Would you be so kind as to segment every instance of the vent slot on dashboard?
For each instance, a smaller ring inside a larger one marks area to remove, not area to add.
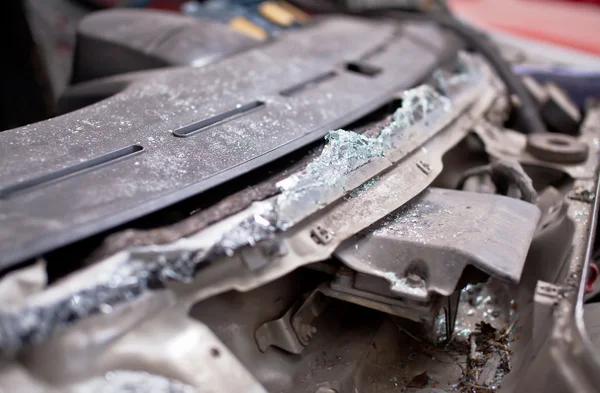
[[[328,72],[309,79],[303,82],[281,91],[279,95],[286,97],[290,97],[298,94],[309,89],[312,89],[325,82],[336,77],[338,74],[334,71],[330,71]]]
[[[261,101],[254,101],[245,105],[241,105],[228,111],[224,112],[203,120],[185,126],[173,131],[173,134],[178,137],[189,137],[210,127],[233,119],[265,105],[265,103]]]
[[[14,195],[29,191],[36,188],[49,185],[83,173],[91,171],[117,162],[134,156],[140,154],[144,151],[144,147],[140,145],[132,145],[83,162],[37,177],[0,188],[0,198],[7,198]]]
[[[346,69],[351,72],[356,73],[370,77],[376,76],[384,70],[380,67],[375,66],[364,62],[347,62],[346,65]]]

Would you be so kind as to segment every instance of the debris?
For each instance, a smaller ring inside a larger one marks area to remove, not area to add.
[[[476,324],[477,330],[470,335],[469,342],[470,351],[469,355],[468,370],[463,376],[461,382],[463,386],[467,387],[467,391],[494,391],[500,384],[504,376],[510,369],[509,364],[511,352],[508,347],[508,337],[513,329],[516,322],[513,322],[507,329],[497,329],[487,322],[483,321]]]
[[[467,356],[467,363],[460,380],[457,384],[452,386],[453,390],[464,393],[485,393],[498,390],[504,377],[510,370],[510,360],[512,352],[509,348],[510,341],[513,337],[518,322],[517,307],[516,301],[510,299],[510,294],[504,284],[491,279],[487,283],[467,285],[462,292],[457,320],[457,333],[447,347]],[[494,315],[494,311],[500,311],[499,317]]]
[[[469,357],[474,360],[477,356],[477,352],[476,335],[472,334],[469,338],[470,344],[470,353]]]
[[[479,329],[481,333],[484,337],[491,337],[495,334],[497,330],[490,324],[486,322],[482,321],[481,323],[476,325]]]
[[[503,335],[504,336],[506,337],[510,335],[516,325],[518,321],[518,316],[505,331]]]
[[[595,194],[591,191],[588,190],[581,187],[576,187],[568,193],[568,198],[578,201],[582,202],[591,203],[593,202],[595,198]]]
[[[440,94],[430,85],[423,85],[404,91],[402,105],[394,112],[391,123],[383,128],[377,137],[370,137],[354,132],[340,129],[330,131],[325,138],[327,142],[320,155],[307,165],[305,169],[277,183],[282,193],[276,198],[275,209],[286,221],[283,230],[304,218],[300,213],[299,205],[305,203],[309,206],[314,205],[323,205],[339,197],[338,192],[346,193],[348,175],[375,159],[384,157],[395,149],[405,138],[406,129],[422,121],[426,123],[428,118],[436,112],[440,114],[451,109],[452,104],[449,98]]]
[[[430,382],[430,378],[427,373],[428,372],[424,372],[422,373],[417,375],[411,379],[407,386],[407,387],[412,388],[422,388],[428,386],[429,382]]]
[[[490,386],[495,379],[496,374],[501,361],[501,356],[497,353],[492,353],[490,357],[485,364],[480,373],[479,377],[477,381],[479,385],[486,386]]]
[[[466,382],[463,381],[462,384],[463,385],[470,388],[475,389],[478,391],[495,391],[495,389],[493,388],[482,386],[479,385]]]

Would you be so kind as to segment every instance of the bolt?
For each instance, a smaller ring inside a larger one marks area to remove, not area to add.
[[[423,282],[423,280],[419,275],[414,273],[411,273],[406,276],[406,281],[408,285],[414,287],[418,287],[422,286]]]
[[[302,337],[305,341],[309,341],[317,331],[318,330],[314,327],[308,324],[302,324],[300,329]]]

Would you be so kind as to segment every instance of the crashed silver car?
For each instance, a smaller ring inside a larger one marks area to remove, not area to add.
[[[484,36],[443,12],[405,13],[397,10],[321,13],[264,39],[244,35],[219,22],[160,12],[117,10],[92,13],[79,24],[72,83],[60,99],[61,116],[0,133],[0,392],[366,393],[371,392],[597,392],[600,387],[600,317],[593,288],[600,138],[600,100],[577,103],[562,85],[514,70],[524,63],[548,66],[557,62],[550,56],[524,50],[519,42]]]

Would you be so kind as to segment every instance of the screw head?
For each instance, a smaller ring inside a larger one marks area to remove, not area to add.
[[[309,341],[317,331],[318,330],[314,327],[308,324],[303,324],[301,327],[301,334],[303,339],[307,341]]]
[[[413,287],[418,287],[423,285],[423,280],[419,275],[414,273],[411,273],[406,276],[406,280],[407,284]]]

